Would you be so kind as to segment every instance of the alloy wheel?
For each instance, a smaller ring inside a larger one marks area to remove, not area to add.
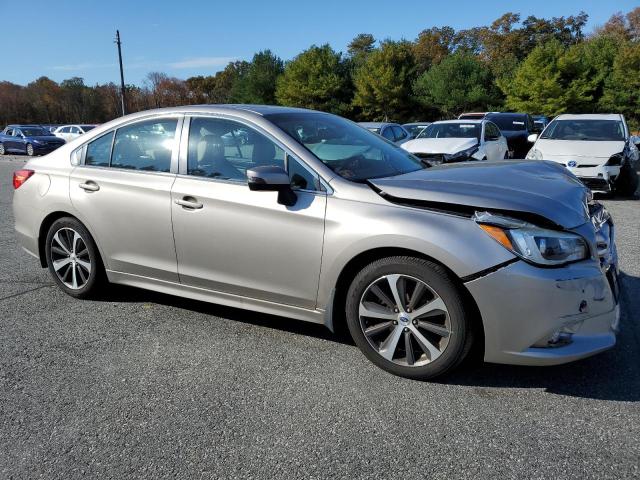
[[[71,228],[65,227],[57,231],[51,239],[51,260],[53,268],[57,276],[64,285],[71,289],[78,290],[84,287],[88,282],[92,269],[92,264],[87,245],[85,241],[80,234]]]
[[[5,153],[5,149],[4,145],[0,143],[0,155],[4,155]]]
[[[33,156],[34,154],[34,150],[32,145],[30,144],[28,144],[26,148],[27,155],[29,156]]]
[[[453,333],[447,307],[441,297],[426,283],[414,277],[398,274],[390,274],[377,279],[366,288],[359,303],[359,314],[360,326],[370,346],[380,355],[387,360],[402,366],[417,367],[433,362],[440,357],[447,347]]]

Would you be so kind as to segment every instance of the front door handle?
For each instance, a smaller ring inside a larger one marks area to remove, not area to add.
[[[79,187],[84,190],[92,192],[97,191],[100,189],[99,185],[92,181],[87,181],[87,182],[79,184]]]
[[[188,209],[199,209],[203,208],[203,204],[197,201],[195,198],[191,197],[184,197],[181,199],[176,199],[175,202],[176,204]]]

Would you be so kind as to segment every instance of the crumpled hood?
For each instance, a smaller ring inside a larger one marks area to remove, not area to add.
[[[478,140],[474,138],[420,138],[418,139],[411,140],[401,145],[402,148],[412,153],[428,153],[453,154],[472,147],[478,143]]]
[[[484,162],[442,165],[397,176],[370,180],[370,184],[381,191],[380,194],[403,204],[402,200],[415,201],[432,205],[436,208],[443,205],[462,206],[472,209],[518,212],[528,216],[542,217],[558,226],[568,229],[584,224],[589,218],[586,202],[590,195],[589,191],[576,177],[563,167],[553,162],[537,161],[511,161],[507,162]]]
[[[542,153],[543,159],[548,160],[560,159],[565,160],[569,157],[574,158],[578,157],[597,158],[608,160],[612,155],[622,152],[625,145],[625,141],[599,141],[561,140],[539,139],[536,143],[534,148],[538,150]]]

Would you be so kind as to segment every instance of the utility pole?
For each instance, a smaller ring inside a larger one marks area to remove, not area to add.
[[[122,58],[121,49],[121,43],[119,31],[117,29],[115,43],[117,44],[118,52],[120,73],[121,85],[121,100],[122,116],[126,115],[125,98],[125,86],[124,79]]]

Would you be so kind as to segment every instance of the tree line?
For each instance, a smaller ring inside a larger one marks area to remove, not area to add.
[[[250,61],[233,61],[215,75],[197,76],[183,80],[158,72],[149,73],[142,86],[126,85],[127,112],[177,105],[212,103],[245,103],[282,105],[310,108],[334,113],[358,120],[385,120],[402,121],[450,118],[464,111],[510,110],[554,116],[561,113],[604,112],[623,113],[634,127],[640,126],[640,11],[639,7],[625,14],[617,12],[603,25],[588,35],[583,32],[589,16],[583,12],[573,16],[546,19],[533,16],[522,19],[518,13],[506,13],[489,25],[457,31],[448,26],[425,29],[413,40],[377,40],[369,33],[358,34],[350,43],[346,53],[336,51],[328,44],[311,46],[286,63],[269,49],[256,53]],[[120,115],[119,87],[112,82],[88,87],[79,76],[57,83],[43,76],[25,86],[0,81],[0,123],[48,123],[105,122]]]

